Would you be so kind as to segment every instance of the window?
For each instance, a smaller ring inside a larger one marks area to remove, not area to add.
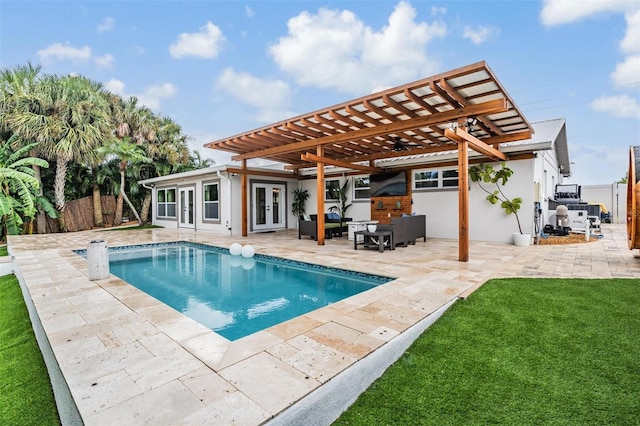
[[[204,220],[220,220],[219,205],[219,183],[215,182],[217,183],[203,184],[204,198]]]
[[[458,186],[458,171],[456,170],[451,169],[449,170],[443,170],[442,173],[442,187],[453,187],[457,188]]]
[[[421,172],[414,172],[414,189],[434,188],[438,187],[439,174],[440,175],[439,171],[425,171]]]
[[[340,183],[339,179],[326,179],[325,182],[325,201],[336,201],[338,200],[337,196],[337,192],[340,188]]]
[[[442,169],[440,170],[428,170],[414,171],[413,188],[419,190],[439,189],[454,188],[458,187],[458,169]]]
[[[170,189],[157,189],[157,217],[176,218],[176,188]]]
[[[368,176],[366,177],[358,177],[354,178],[354,199],[370,199],[370,180]]]

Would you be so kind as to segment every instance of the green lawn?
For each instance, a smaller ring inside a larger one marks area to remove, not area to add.
[[[465,301],[459,301],[414,343],[407,352],[376,381],[335,424],[342,425],[634,425],[640,424],[640,280],[505,279],[489,281]]]
[[[33,332],[28,314],[17,279],[14,275],[0,277],[0,425],[60,425],[59,419],[47,371]]]
[[[0,256],[7,256],[8,254],[8,249],[6,245],[4,246],[0,246]]]

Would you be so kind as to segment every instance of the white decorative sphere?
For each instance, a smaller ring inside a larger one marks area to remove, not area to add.
[[[242,256],[246,258],[250,258],[254,256],[255,252],[255,250],[253,246],[249,245],[246,245],[242,247],[241,252]]]
[[[238,243],[234,243],[230,245],[229,251],[232,256],[237,256],[241,255],[242,249],[242,245]]]

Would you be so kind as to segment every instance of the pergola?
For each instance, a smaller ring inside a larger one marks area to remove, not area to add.
[[[486,63],[483,61],[326,108],[291,118],[266,126],[205,144],[205,147],[236,153],[231,159],[242,162],[238,171],[242,179],[242,235],[247,236],[247,159],[262,158],[284,163],[290,177],[298,175],[301,169],[316,168],[318,194],[324,194],[325,166],[334,166],[350,170],[372,173],[382,172],[382,168],[376,167],[376,161],[393,158],[457,150],[459,178],[459,261],[468,261],[469,236],[468,232],[469,212],[468,184],[469,148],[494,161],[507,160],[508,156],[499,150],[502,143],[532,138],[533,129]],[[318,245],[324,245],[324,215],[318,214]],[[317,208],[318,213],[325,211],[324,197],[318,195]]]

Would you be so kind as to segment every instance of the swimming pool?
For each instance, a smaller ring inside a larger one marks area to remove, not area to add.
[[[257,254],[251,258],[230,255],[228,249],[195,243],[181,241],[177,242],[109,248],[109,264],[111,273],[230,340],[235,340],[390,281],[394,278],[355,272]],[[84,256],[87,251],[77,251]]]

